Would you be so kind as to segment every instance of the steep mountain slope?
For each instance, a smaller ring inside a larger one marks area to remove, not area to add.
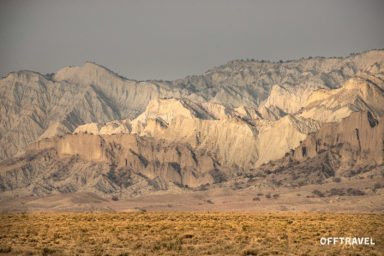
[[[322,182],[336,176],[348,177],[382,167],[384,162],[384,125],[384,80],[379,76],[363,74],[347,81],[341,88],[316,91],[311,94],[304,106],[296,114],[288,114],[275,121],[266,119],[255,109],[251,107],[232,108],[215,103],[197,103],[185,98],[175,99],[152,99],[144,112],[134,119],[101,123],[92,123],[79,126],[73,134],[42,139],[31,144],[25,155],[0,162],[0,188],[4,197],[18,195],[45,195],[53,193],[84,192],[93,192],[102,196],[115,195],[126,197],[164,191],[175,193],[188,189],[201,189],[211,184],[219,183],[229,187],[239,177],[249,177],[255,186],[286,186],[290,187]]]
[[[224,165],[244,169],[255,168],[263,163],[281,158],[292,149],[296,148],[309,134],[318,131],[324,122],[338,121],[349,116],[354,112],[369,111],[372,116],[382,116],[384,112],[384,82],[380,78],[367,75],[363,75],[347,81],[341,88],[332,90],[320,90],[313,92],[305,106],[298,112],[294,114],[289,114],[277,120],[273,121],[263,118],[262,114],[252,108],[230,108],[216,103],[195,103],[186,99],[152,99],[144,112],[135,119],[120,125],[116,124],[116,130],[125,130],[125,132],[162,139],[171,143],[187,143],[194,148],[208,151],[214,154],[218,161]],[[103,134],[101,130],[107,130],[110,125],[98,124],[100,131],[94,130],[95,124],[80,126],[75,132],[85,132],[97,134]]]
[[[1,114],[0,131],[0,154],[1,158],[7,158],[12,156],[17,153],[21,153],[30,142],[42,137],[49,137],[55,135],[73,131],[80,124],[86,122],[115,119],[119,119],[119,116],[114,109],[108,106],[102,98],[98,97],[96,92],[92,88],[74,85],[64,82],[54,82],[37,73],[22,71],[23,72],[12,73],[6,78],[0,81]]]
[[[206,96],[206,100],[219,103],[230,103],[234,106],[244,105],[251,106],[265,105],[267,107],[277,107],[287,113],[293,113],[300,109],[302,103],[305,103],[307,97],[314,90],[321,88],[338,88],[348,79],[362,73],[366,73],[374,75],[384,72],[384,51],[380,50],[374,50],[344,58],[324,58],[320,57],[289,61],[281,63],[277,63],[250,61],[232,61],[226,64],[208,71],[201,76],[194,76],[175,81],[176,84],[194,91],[201,92]],[[272,87],[276,86],[275,93],[270,96]],[[277,93],[281,97],[274,97]]]
[[[374,76],[366,75],[361,75],[361,76],[350,79],[340,88],[335,90],[319,90],[314,92],[308,99],[300,114],[303,117],[311,118],[323,122],[329,122],[336,121],[349,116],[352,112],[363,111],[370,111],[373,115],[380,116],[384,115],[384,76],[378,75]]]
[[[232,61],[227,64],[213,69],[200,76],[193,76],[171,82],[153,81],[141,82],[126,79],[99,65],[88,63],[81,67],[66,67],[51,76],[45,76],[34,72],[24,71],[9,74],[6,78],[0,80],[0,159],[5,159],[23,153],[28,144],[41,138],[73,132],[77,126],[91,122],[106,122],[114,120],[133,119],[143,112],[151,99],[160,97],[187,98],[197,103],[212,102],[231,107],[260,107],[256,115],[275,121],[288,113],[293,113],[300,109],[308,96],[314,90],[321,88],[337,88],[346,80],[361,73],[367,73],[372,75],[383,74],[384,66],[384,51],[375,50],[344,58],[315,58],[279,63],[248,61]]]
[[[371,112],[363,111],[365,112],[354,112],[348,117],[338,122],[332,122],[324,124],[318,131],[310,135],[296,148],[292,150],[281,159],[262,165],[253,175],[266,178],[264,181],[268,180],[276,184],[280,184],[291,187],[301,186],[307,184],[315,184],[320,183],[329,178],[345,178],[349,179],[354,176],[359,175],[371,176],[376,173],[384,176],[384,120],[383,116],[377,117],[373,117]]]
[[[141,107],[141,100],[148,101],[154,95],[158,96],[163,90],[154,84],[141,84],[125,80],[96,65],[87,63],[79,70],[94,72],[96,77],[103,77],[107,76],[106,80],[113,84],[118,80],[125,85],[125,92],[106,87],[104,91],[94,85],[92,80],[88,84],[73,83],[69,80],[55,80],[33,72],[25,71],[10,74],[7,78],[0,80],[1,115],[0,136],[0,158],[7,158],[23,151],[29,143],[38,139],[72,132],[79,125],[91,122],[104,122],[133,116],[138,114]],[[62,78],[65,69],[56,75]],[[139,94],[146,98],[135,97]],[[143,90],[150,93],[142,93]],[[107,92],[115,95],[107,95]]]
[[[262,163],[281,158],[287,151],[298,146],[300,141],[306,138],[307,134],[318,130],[319,123],[310,119],[288,115],[276,121],[264,120],[254,108],[231,108],[215,103],[195,103],[187,99],[152,99],[148,105],[145,111],[135,119],[129,122],[125,121],[120,123],[116,122],[116,130],[125,130],[124,133],[136,134],[142,137],[150,137],[163,140],[169,143],[186,143],[195,149],[210,152],[219,163],[232,168],[238,168],[238,173],[245,169],[254,168]],[[102,131],[110,129],[110,124],[92,124],[83,125],[77,128],[74,133],[106,134]]]
[[[65,193],[82,191],[95,192],[102,195],[115,194],[122,196],[129,196],[161,190],[176,192],[183,186],[196,187],[203,184],[212,183],[225,174],[220,171],[213,158],[203,152],[193,150],[187,144],[170,144],[151,138],[143,138],[128,134],[98,136],[86,134],[77,134],[47,139],[31,144],[26,154],[19,158],[6,160],[1,163],[0,174],[0,189],[4,192],[3,196],[15,194],[22,195],[44,195],[54,193]]]

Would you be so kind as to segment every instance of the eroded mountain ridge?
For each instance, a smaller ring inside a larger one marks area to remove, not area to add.
[[[239,176],[259,177],[261,183],[269,181],[264,172],[283,172],[279,180],[274,177],[273,182],[279,182],[288,186],[297,183],[303,184],[321,181],[335,176],[348,175],[353,170],[374,168],[383,164],[384,152],[383,120],[384,108],[384,51],[372,51],[350,57],[331,59],[319,58],[280,63],[268,63],[235,61],[211,70],[200,76],[190,77],[172,82],[153,81],[141,82],[125,79],[96,64],[88,63],[81,67],[67,67],[49,77],[35,73],[23,71],[11,74],[0,81],[2,102],[1,149],[3,160],[0,164],[0,187],[4,195],[42,195],[73,192],[94,192],[101,195],[116,195],[127,197],[159,191],[175,192],[199,188],[208,184],[218,184],[229,182]]]

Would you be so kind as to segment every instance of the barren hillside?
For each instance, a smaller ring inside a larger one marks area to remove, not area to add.
[[[278,63],[255,61],[232,61],[219,67],[214,68],[199,76],[193,76],[174,81],[136,81],[123,78],[104,67],[93,63],[87,63],[80,67],[65,67],[54,74],[44,75],[29,71],[22,71],[11,73],[0,81],[0,159],[5,159],[23,153],[28,144],[39,139],[73,132],[78,125],[93,122],[104,122],[120,119],[133,119],[143,112],[152,98],[187,98],[197,103],[210,102],[232,107],[260,107],[259,111],[267,118],[274,120],[286,114],[298,111],[313,90],[321,88],[338,88],[348,79],[362,73],[375,75],[384,73],[384,51],[374,50],[344,58],[311,58]]]
[[[300,189],[310,198],[329,196],[363,196],[361,203],[373,211],[384,208],[384,201],[380,199],[376,206],[367,206],[370,199],[382,196],[384,184],[384,90],[384,51],[371,51],[346,58],[318,58],[278,63],[247,61],[234,61],[198,76],[172,82],[139,82],[122,78],[103,67],[90,63],[80,67],[66,67],[50,77],[27,71],[17,72],[0,81],[2,114],[1,125],[1,149],[3,159],[0,163],[0,195],[5,207],[13,207],[12,198],[37,198],[56,195],[76,195],[80,193],[97,198],[129,200],[139,196],[156,196],[167,194],[183,197],[198,195],[202,191],[208,191],[216,198],[221,198],[221,191],[227,191],[231,205],[239,195],[249,195],[258,189],[270,196],[272,192],[282,191],[288,195]],[[311,186],[322,186],[324,190],[307,195]],[[359,180],[369,187],[351,188]],[[347,207],[348,199],[339,207]],[[308,205],[300,199],[298,205]]]

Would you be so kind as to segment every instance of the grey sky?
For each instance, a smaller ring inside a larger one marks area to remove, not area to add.
[[[147,1],[67,0],[60,1],[46,0],[0,0],[0,73],[4,74],[22,69],[34,70],[42,73],[55,72],[64,66],[73,65],[81,65],[88,60],[101,64],[126,77],[134,79],[167,79],[171,80],[194,74],[200,74],[212,67],[223,64],[230,60],[244,58],[267,59],[271,60],[290,59],[311,56],[345,56],[352,52],[358,52],[376,48],[384,48],[384,0],[348,0],[242,1],[204,0],[200,1],[160,0]]]

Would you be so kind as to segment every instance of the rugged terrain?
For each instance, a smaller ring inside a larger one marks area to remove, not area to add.
[[[384,73],[384,50],[374,50],[344,58],[311,58],[278,63],[262,61],[232,61],[219,67],[214,68],[199,76],[193,76],[174,81],[137,81],[126,79],[99,65],[92,63],[87,63],[80,67],[66,67],[53,74],[44,75],[30,71],[22,71],[11,73],[0,81],[0,159],[5,159],[24,152],[28,144],[41,138],[73,132],[79,125],[92,122],[104,122],[125,119],[132,119],[144,111],[150,100],[157,97],[187,98],[195,102],[211,102],[236,107],[243,106],[259,108],[265,118],[274,119],[287,113],[296,112],[314,90],[321,88],[337,88],[350,78],[365,73],[373,75]]]
[[[0,139],[1,143],[0,186],[3,211],[34,211],[56,209],[49,201],[58,202],[56,210],[133,210],[137,209],[158,210],[268,210],[383,211],[384,205],[384,51],[370,51],[345,58],[315,58],[279,63],[248,61],[234,61],[206,72],[203,76],[195,76],[171,82],[157,81],[139,82],[125,79],[99,65],[88,63],[81,67],[67,67],[52,75],[42,75],[27,71],[12,73],[0,81],[1,113]],[[76,204],[76,198],[85,203]]]

